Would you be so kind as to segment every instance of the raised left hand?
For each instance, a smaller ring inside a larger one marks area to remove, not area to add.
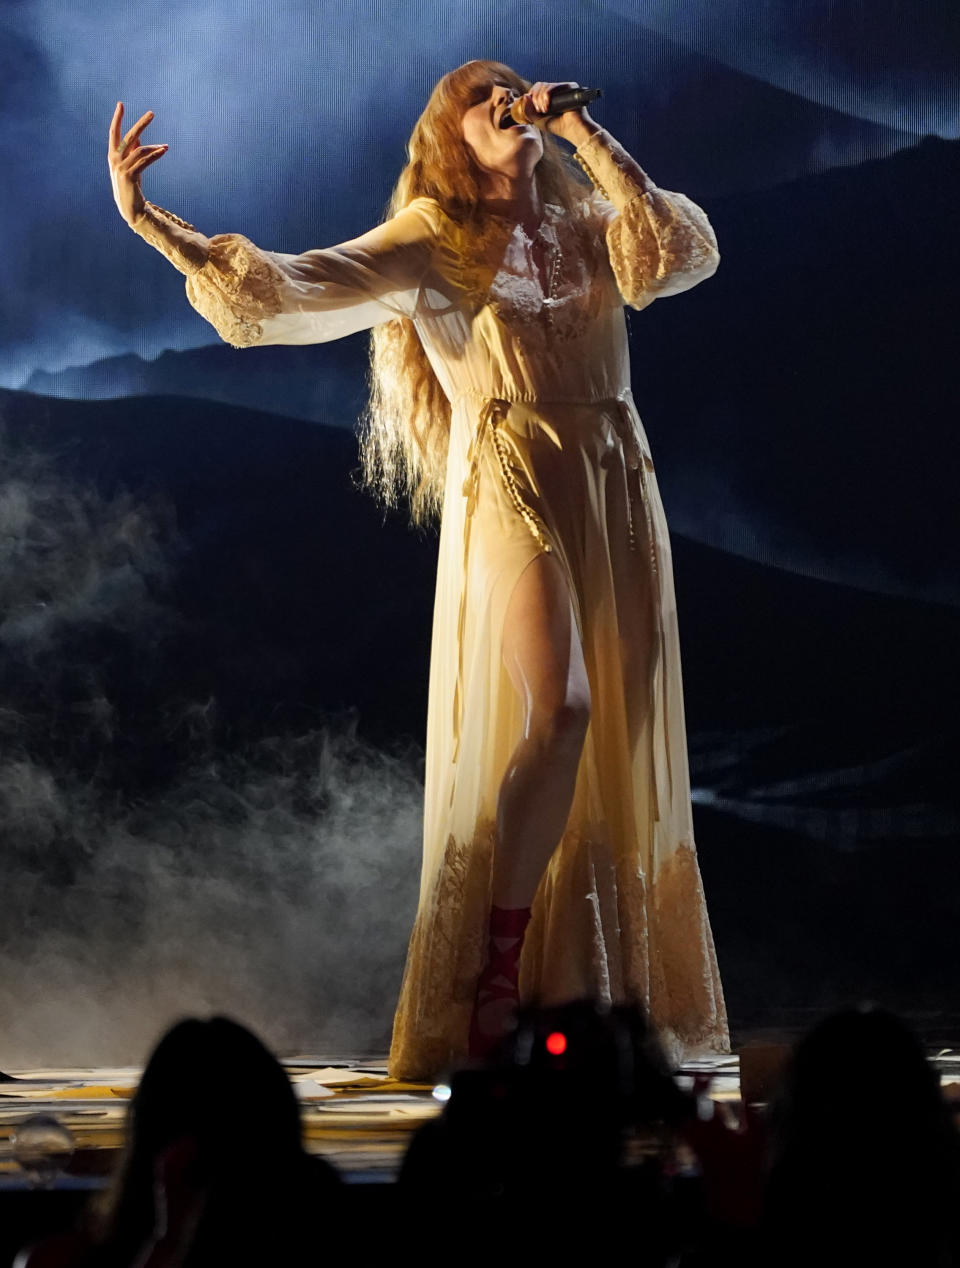
[[[569,140],[571,131],[575,130],[583,124],[596,125],[595,121],[589,115],[585,106],[575,108],[554,116],[547,115],[552,93],[556,90],[582,87],[577,83],[570,81],[552,83],[537,81],[525,95],[528,110],[536,126]],[[543,116],[542,121],[536,117]]]

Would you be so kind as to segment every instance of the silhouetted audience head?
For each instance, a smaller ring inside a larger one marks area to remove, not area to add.
[[[457,1070],[449,1079],[450,1096],[441,1117],[421,1129],[410,1143],[398,1183],[433,1199],[432,1214],[445,1212],[451,1221],[482,1218],[494,1248],[508,1227],[512,1236],[523,1225],[526,1249],[563,1248],[564,1238],[588,1233],[595,1247],[615,1245],[625,1219],[631,1227],[644,1220],[647,1262],[654,1263],[666,1237],[662,1224],[659,1161],[639,1179],[640,1168],[625,1167],[625,1141],[637,1126],[654,1133],[692,1111],[691,1102],[674,1084],[664,1055],[640,1008],[605,1007],[585,998],[555,1007],[529,1007],[521,1011],[516,1027],[482,1068]]]
[[[580,1154],[590,1153],[589,1168],[615,1167],[622,1161],[624,1133],[638,1125],[671,1124],[691,1111],[690,1101],[675,1085],[664,1051],[641,1006],[604,1006],[585,998],[555,1007],[529,1008],[522,1012],[500,1055],[499,1070],[509,1073],[521,1110],[531,1124],[536,1123],[537,1139],[543,1146],[552,1132],[557,1136],[557,1149],[566,1141]]]
[[[928,1063],[921,1041],[901,1019],[883,1008],[865,1004],[828,1015],[794,1046],[768,1110],[770,1149],[766,1194],[766,1223],[785,1264],[813,1262],[914,1263],[931,1268],[954,1264],[958,1245],[953,1227],[960,1190],[960,1140],[935,1069]]]
[[[126,1145],[116,1177],[106,1197],[98,1229],[103,1262],[127,1265],[155,1229],[157,1174],[164,1175],[176,1201],[196,1201],[197,1214],[185,1265],[269,1262],[269,1255],[285,1253],[316,1233],[314,1221],[323,1216],[324,1197],[339,1188],[339,1176],[326,1162],[309,1157],[302,1148],[299,1105],[285,1070],[258,1038],[242,1025],[223,1017],[182,1020],[163,1035],[150,1057],[130,1107]]]

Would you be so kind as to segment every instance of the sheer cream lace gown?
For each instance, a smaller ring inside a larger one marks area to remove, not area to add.
[[[589,178],[577,219],[548,204],[540,227],[548,284],[521,227],[491,215],[471,237],[430,198],[418,197],[393,218],[352,241],[295,255],[266,251],[236,232],[215,236],[208,252],[175,252],[154,232],[158,219],[177,220],[151,204],[138,230],[185,272],[188,301],[235,347],[327,341],[402,315],[412,320],[452,408],[431,647],[421,885],[393,1031],[388,1069],[399,1078],[431,1079],[464,1056],[475,985],[484,957],[498,788],[522,728],[522,707],[500,659],[501,632],[508,598],[524,567],[541,552],[553,552],[567,577],[592,692],[592,711],[567,827],[536,895],[520,966],[520,997],[550,1003],[589,993],[609,1001],[640,1000],[647,1007],[674,1059],[729,1050],[727,1018],[694,843],[671,547],[650,449],[631,391],[624,303],[638,310],[711,277],[719,261],[715,236],[704,212],[684,195],[659,189],[603,128],[574,152]]]

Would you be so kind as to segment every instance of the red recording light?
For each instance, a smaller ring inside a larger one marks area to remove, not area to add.
[[[546,1037],[545,1044],[548,1052],[555,1056],[561,1055],[566,1051],[567,1045],[567,1040],[565,1035],[561,1032],[553,1032]]]

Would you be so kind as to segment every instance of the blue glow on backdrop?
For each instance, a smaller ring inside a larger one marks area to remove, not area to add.
[[[210,342],[209,329],[183,306],[180,289],[158,261],[148,262],[113,210],[104,158],[107,126],[116,99],[124,100],[128,126],[148,108],[157,114],[144,139],[169,142],[171,149],[145,176],[147,195],[211,233],[236,229],[279,250],[297,251],[350,238],[379,219],[411,127],[438,75],[472,56],[506,59],[529,78],[568,78],[604,86],[605,99],[595,113],[635,151],[666,156],[652,170],[658,182],[707,199],[890,153],[927,133],[957,137],[957,9],[946,5],[763,3],[711,4],[541,2],[469,6],[419,0],[404,4],[290,2],[266,8],[255,0],[149,0],[137,6],[105,0],[94,8],[50,0],[25,0],[4,6],[0,42],[0,156],[11,197],[2,206],[4,312],[0,318],[0,386],[23,387],[38,367],[50,372],[128,351],[144,357]]]

